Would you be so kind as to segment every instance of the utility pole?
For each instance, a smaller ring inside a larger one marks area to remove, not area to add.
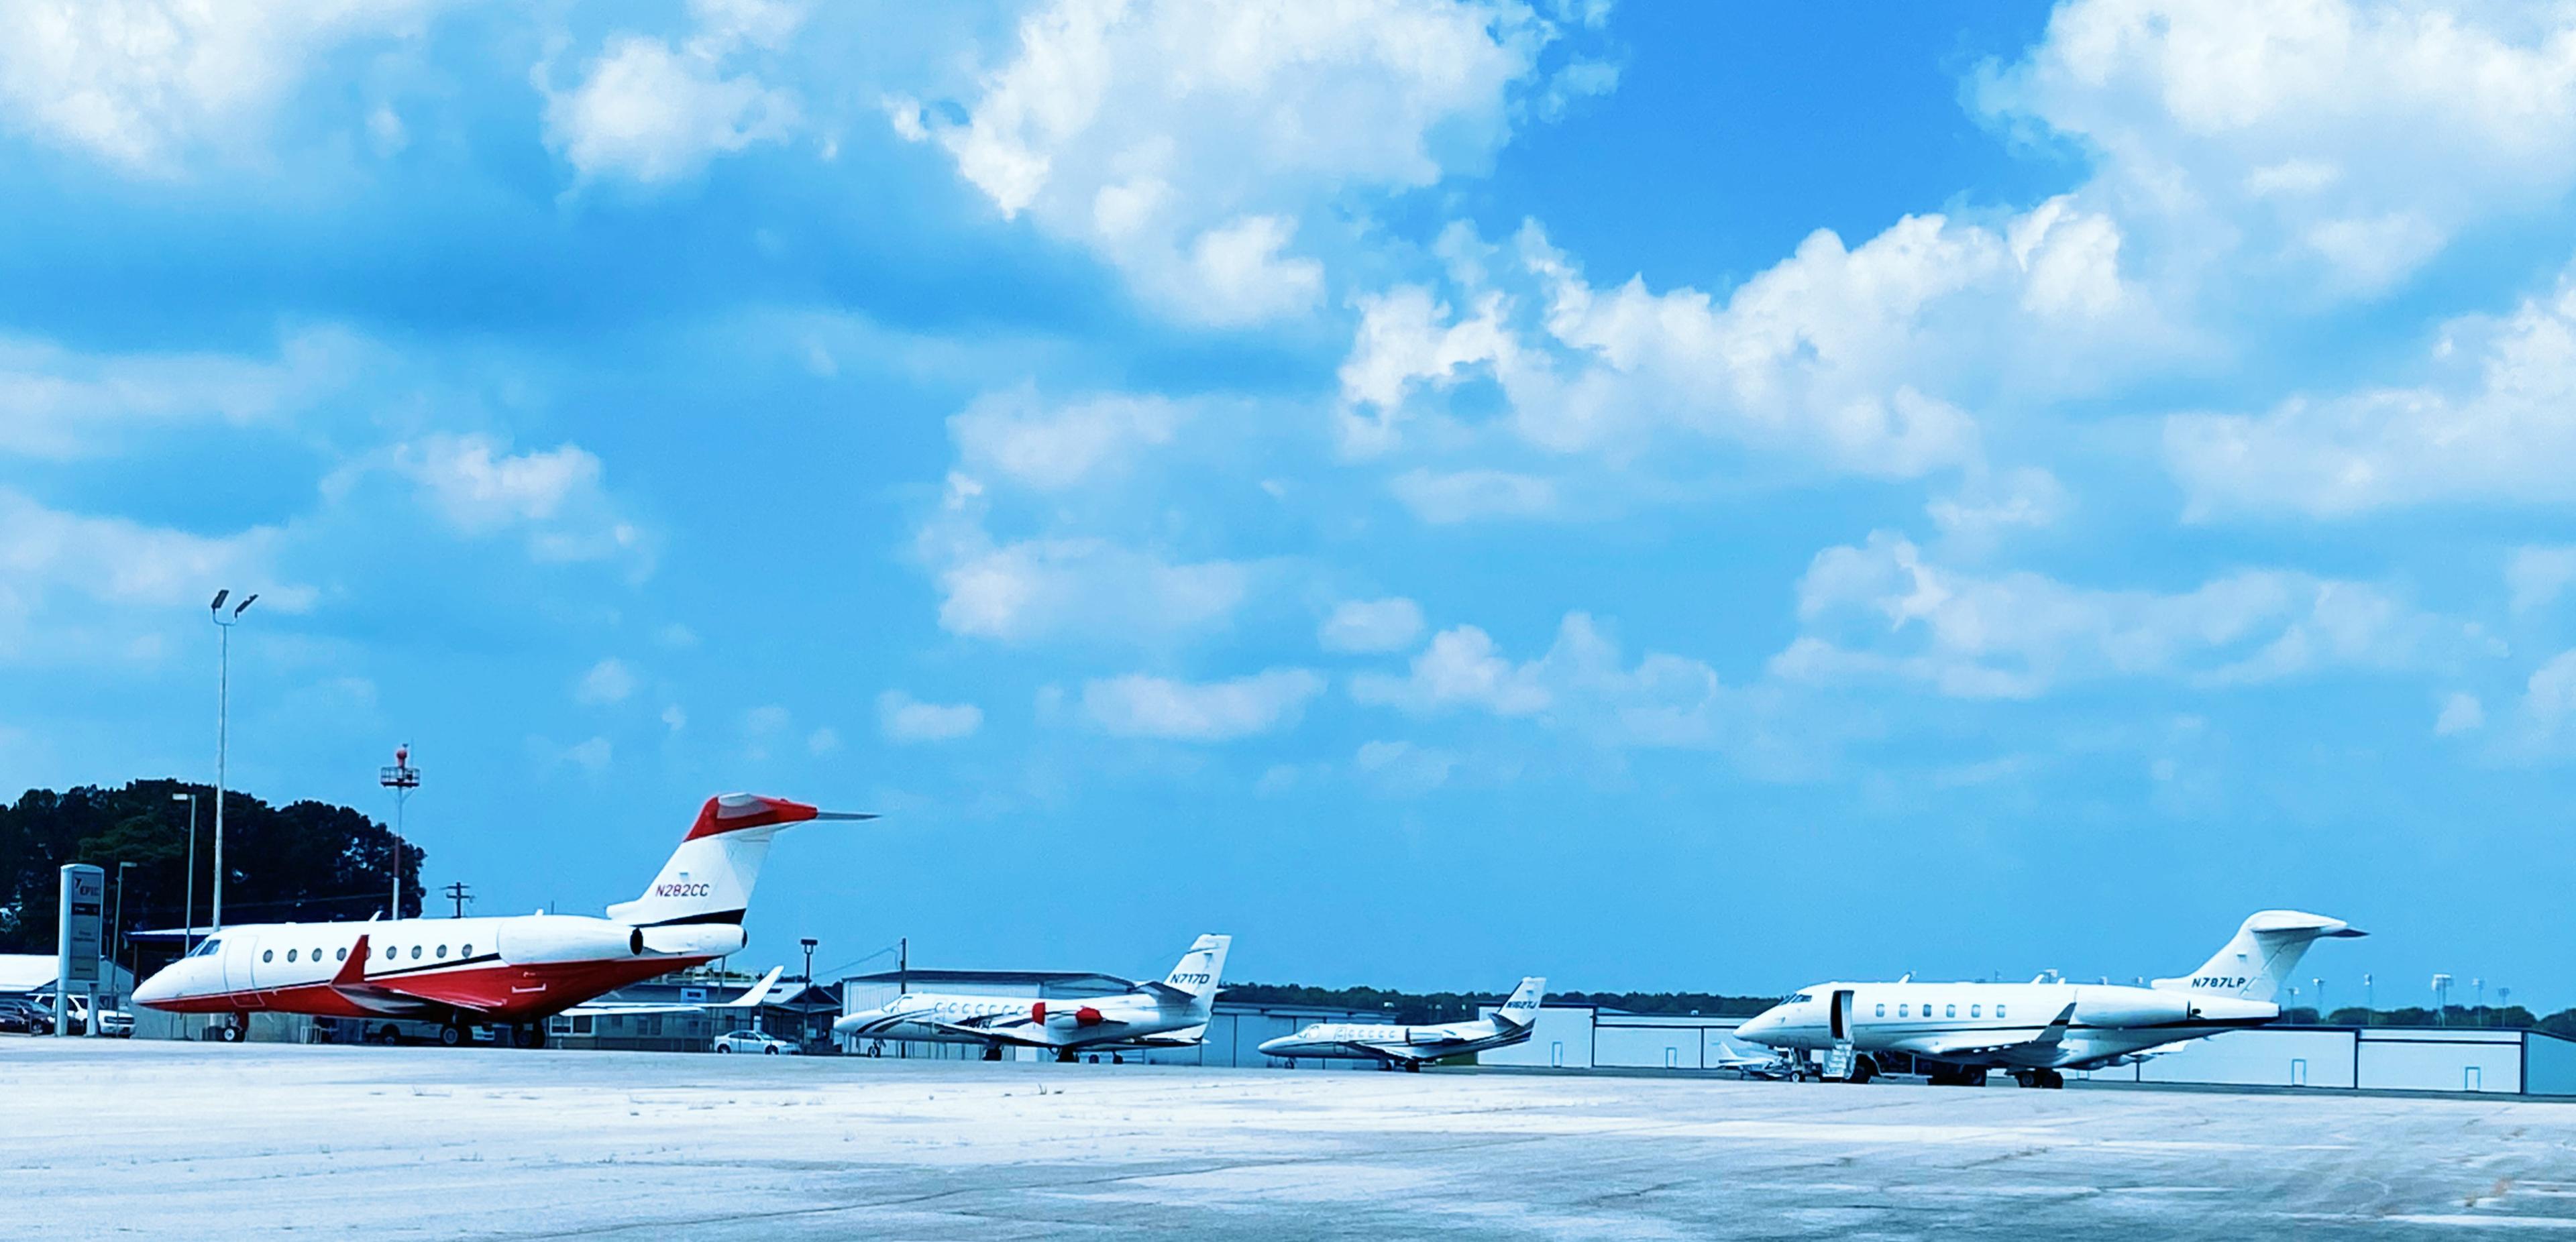
[[[454,912],[452,917],[462,919],[462,905],[471,898],[470,889],[461,881],[455,881],[446,886],[444,892],[454,903]]]
[[[813,981],[811,971],[811,963],[814,952],[819,943],[818,938],[804,937],[799,940],[804,953],[804,970],[801,978],[803,982],[810,986]]]
[[[418,788],[422,774],[408,764],[409,745],[404,742],[395,752],[396,764],[380,769],[380,784],[394,792],[397,810],[392,846],[391,883],[392,898],[387,918],[402,919],[402,874],[405,857],[403,822],[405,804],[410,793]]]
[[[111,941],[109,959],[112,966],[123,955],[122,950],[128,939],[122,915],[122,898],[126,872],[137,864],[130,861],[119,861],[117,865],[115,905],[115,939]],[[112,970],[109,981],[113,983]]]
[[[901,937],[898,943],[898,973],[899,995],[908,994],[908,937]]]
[[[2436,973],[2432,978],[2432,988],[2436,997],[2436,1026],[2447,1026],[2447,990],[2453,979],[2449,973]]]

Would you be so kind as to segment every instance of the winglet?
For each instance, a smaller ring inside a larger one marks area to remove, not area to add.
[[[2059,1013],[2042,1033],[2030,1042],[2034,1045],[2044,1047],[2057,1047],[2065,1038],[2077,1005],[2071,1001]]]
[[[729,1009],[745,1009],[758,1007],[782,975],[784,966],[772,967],[753,987],[746,990],[739,998],[714,1007]]]
[[[329,984],[335,988],[364,985],[365,968],[370,952],[369,934],[362,933],[357,939],[347,958],[335,973]]]

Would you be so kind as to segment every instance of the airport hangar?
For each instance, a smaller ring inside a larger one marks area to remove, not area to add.
[[[2540,1096],[2576,1096],[2576,1041],[2539,1031],[2474,1026],[2388,1027],[2274,1025],[2189,1041],[2138,1064],[2088,1072],[2069,1072],[2068,1078],[2098,1082],[2289,1088],[2301,1087]],[[1545,1005],[1529,1042],[1481,1054],[1480,1065],[1567,1070],[1717,1070],[1729,1053],[1761,1056],[1765,1050],[1733,1042],[1730,1035],[1742,1018],[1628,1014],[1594,1007]]]

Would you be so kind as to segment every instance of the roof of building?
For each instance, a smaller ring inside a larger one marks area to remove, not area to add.
[[[1135,986],[1132,981],[1112,975],[1089,972],[926,969],[915,968],[905,971],[885,971],[845,977],[840,983],[870,985],[899,984],[918,990],[947,985],[1028,985],[1113,992],[1129,990]]]
[[[57,976],[57,957],[53,954],[0,954],[0,993],[28,992],[52,984]]]

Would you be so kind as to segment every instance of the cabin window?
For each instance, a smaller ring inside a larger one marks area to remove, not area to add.
[[[382,957],[388,960],[396,958],[399,954],[399,947],[388,945],[383,948]]]
[[[270,962],[274,960],[274,950],[270,950],[262,952],[262,962]]]
[[[323,951],[318,947],[310,952],[310,960],[316,962],[322,961],[323,955]]]
[[[460,953],[460,957],[471,957],[473,953],[473,947],[470,943],[464,945]]]
[[[1981,1017],[1982,1005],[1972,1004],[1970,1013],[1972,1018],[1976,1018]]]
[[[444,959],[448,956],[449,950],[449,946],[443,944],[437,947],[435,956],[440,959]]]
[[[335,951],[335,960],[340,961],[346,961],[348,954],[348,950],[345,946]]]
[[[1944,1005],[1944,1017],[1949,1018],[1956,1018],[1956,1004]]]
[[[292,963],[297,960],[297,950],[289,949],[287,956],[287,962]]]
[[[1901,1019],[1910,1015],[1910,1005],[1901,1003],[1898,1008],[1898,1015]]]
[[[415,945],[410,947],[410,957],[416,961],[422,956],[423,946]]]
[[[1998,1003],[1996,1015],[1998,1019],[2006,1018],[2006,1008],[2004,1004]]]
[[[1875,1012],[1874,1016],[1882,1018],[1886,1016],[1886,1006],[1882,1003],[1875,1005]]]

